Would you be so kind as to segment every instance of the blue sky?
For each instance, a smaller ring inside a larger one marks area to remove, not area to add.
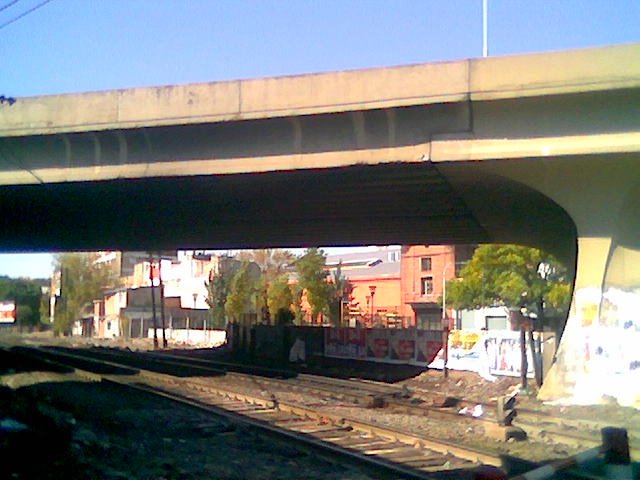
[[[21,0],[0,11],[0,93],[13,97],[281,75],[449,60],[482,56],[482,0],[95,0],[53,0],[13,23],[4,25],[43,0]],[[488,0],[489,9],[488,24],[489,52],[490,56],[586,47],[640,41],[640,0]],[[51,256],[19,257],[0,255],[0,274],[32,276],[47,276],[50,270]],[[10,4],[11,0],[0,0],[0,8]]]

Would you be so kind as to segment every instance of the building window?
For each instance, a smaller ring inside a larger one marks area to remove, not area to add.
[[[108,321],[107,324],[107,330],[110,331],[111,329],[111,321]]]
[[[431,276],[426,276],[428,277],[421,278],[421,295],[429,295],[433,294],[433,277]]]
[[[485,316],[485,327],[489,330],[503,330],[508,329],[507,318],[506,316]]]
[[[440,314],[437,312],[422,312],[417,315],[417,328],[421,329],[430,330],[442,330],[442,320]]]
[[[392,263],[396,263],[400,261],[400,251],[390,251],[392,252],[388,252],[388,261]]]
[[[421,260],[421,270],[424,271],[431,271],[432,269],[432,258],[430,257],[422,257]]]

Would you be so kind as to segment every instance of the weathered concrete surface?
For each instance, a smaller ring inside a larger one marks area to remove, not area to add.
[[[626,45],[583,50],[447,62],[365,70],[198,84],[117,90],[100,92],[20,98],[11,108],[0,109],[0,136],[49,134],[212,122],[246,120],[367,110],[470,100],[477,101],[630,88],[640,86],[640,44]]]

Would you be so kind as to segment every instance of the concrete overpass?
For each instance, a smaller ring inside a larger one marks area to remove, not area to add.
[[[629,383],[640,371],[640,355],[619,347],[621,341],[640,340],[640,219],[636,212],[640,198],[640,43],[595,49],[299,76],[26,98],[0,108],[0,249],[8,250],[212,248],[410,243],[514,242],[546,248],[577,268],[570,316],[555,366],[542,394],[550,398],[577,395],[582,401],[608,394],[627,404],[640,404],[640,381]]]

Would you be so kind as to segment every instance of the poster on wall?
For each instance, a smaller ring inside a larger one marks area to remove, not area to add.
[[[415,363],[419,365],[427,365],[432,362],[436,355],[441,350],[442,342],[442,334],[440,331],[426,330],[416,330],[416,350]]]
[[[0,323],[15,323],[16,319],[16,313],[15,302],[11,301],[4,301],[0,303]]]
[[[640,304],[640,293],[616,288],[608,288],[603,295],[600,317],[597,323],[585,330],[584,359],[588,369],[603,372],[605,376],[609,374],[625,374],[640,370],[640,350],[637,345],[640,340],[640,312],[638,308]]]
[[[461,331],[453,331],[449,338],[449,343],[447,368],[454,370],[462,370],[501,376],[519,376],[521,365],[520,331],[500,330],[481,332],[459,330]],[[443,351],[440,351],[428,368],[443,369],[444,359]],[[527,359],[528,363],[527,376],[533,378],[533,364],[531,352],[527,345]]]
[[[481,343],[481,353],[486,354],[486,358],[489,363],[488,369],[491,374],[509,376],[519,376],[521,369],[521,359],[520,332],[514,331],[497,331],[488,333],[483,339]],[[533,362],[531,352],[528,347],[526,351],[528,368],[526,376],[533,377]]]
[[[450,332],[448,339],[448,357],[447,368],[454,370],[461,370],[478,372],[481,368],[480,363],[480,343],[481,333],[469,330],[454,330]],[[429,365],[429,368],[442,369],[444,365],[444,352],[440,347],[438,353]]]
[[[325,331],[325,356],[344,358],[364,358],[366,354],[366,334],[363,329],[349,328],[327,328]]]
[[[442,335],[441,331],[436,331],[409,329],[390,329],[337,328],[332,327],[324,329],[325,355],[331,357],[361,359],[394,363],[402,363],[426,366],[431,362],[441,347]]]
[[[368,329],[366,337],[367,352],[366,350],[367,359],[380,361],[389,359],[389,343],[388,330],[384,329]]]
[[[392,360],[398,360],[406,362],[414,361],[416,340],[414,330],[402,329],[388,329],[389,343],[389,358]]]

